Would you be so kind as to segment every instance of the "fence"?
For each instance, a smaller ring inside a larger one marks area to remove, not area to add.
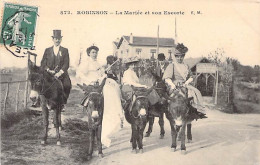
[[[26,109],[28,100],[28,90],[29,92],[28,83],[28,74],[29,76],[28,64],[26,70],[26,76],[25,74],[26,79],[24,80],[13,80],[14,73],[12,74],[9,73],[9,75],[5,74],[1,74],[1,78],[6,78],[6,80],[2,82],[0,82],[1,86],[1,95],[4,95],[3,102],[2,104],[1,102],[1,109],[2,109],[1,113],[2,115],[6,114],[7,106],[9,105],[11,109],[13,108],[12,105],[15,105],[14,110],[15,108],[15,112],[18,112],[18,109],[22,107],[22,106],[19,106],[19,103],[23,101],[23,108]],[[36,62],[36,58],[37,54],[31,53],[32,52],[28,51],[28,63],[30,59],[30,55],[34,57],[34,61]],[[22,85],[24,86],[24,99],[22,100],[20,96],[20,93]],[[14,98],[9,98],[10,94],[14,95]],[[16,84],[16,89],[15,87]]]

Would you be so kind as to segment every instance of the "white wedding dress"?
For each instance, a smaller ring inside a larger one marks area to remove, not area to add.
[[[116,81],[110,78],[107,78],[103,89],[104,101],[104,108],[102,126],[102,133],[101,140],[103,144],[107,147],[109,147],[111,143],[111,139],[110,139],[113,134],[114,133],[118,132],[120,128],[121,118],[122,116],[123,118],[123,111],[121,103],[121,89],[120,91],[119,85]]]

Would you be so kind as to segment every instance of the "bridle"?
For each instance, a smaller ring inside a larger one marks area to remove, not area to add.
[[[133,116],[134,119],[137,119],[142,117],[140,114],[140,110],[138,110],[138,115],[136,116],[134,115],[132,110],[128,112],[131,114],[129,115]],[[145,96],[137,96],[137,97],[135,101],[136,103],[137,99],[142,98],[147,99],[147,97]],[[134,102],[134,104],[135,104],[135,103]],[[132,106],[132,108],[133,108],[133,107]],[[145,114],[145,116],[146,116],[146,115]]]
[[[54,85],[56,81],[60,81],[58,78],[54,77],[55,79],[49,87],[45,89],[43,88],[44,86],[46,81],[47,81],[42,74],[39,75],[41,75],[39,79],[38,78],[32,86],[32,90],[33,88],[34,90],[37,83],[41,83],[42,85],[41,86],[41,90],[39,94],[40,95],[44,95],[46,92],[47,91]]]

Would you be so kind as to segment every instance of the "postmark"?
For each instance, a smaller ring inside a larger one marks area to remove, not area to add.
[[[33,50],[35,49],[34,42],[35,30],[36,26],[36,22],[38,14],[38,7],[21,5],[17,4],[5,3],[4,8],[4,12],[2,20],[2,28],[1,33],[0,44],[3,44],[6,49],[15,56],[18,57],[25,57],[25,54],[26,56],[28,50]]]

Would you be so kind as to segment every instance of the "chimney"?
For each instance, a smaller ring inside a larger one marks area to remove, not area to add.
[[[129,43],[132,44],[133,44],[133,36],[131,32],[130,37]]]

